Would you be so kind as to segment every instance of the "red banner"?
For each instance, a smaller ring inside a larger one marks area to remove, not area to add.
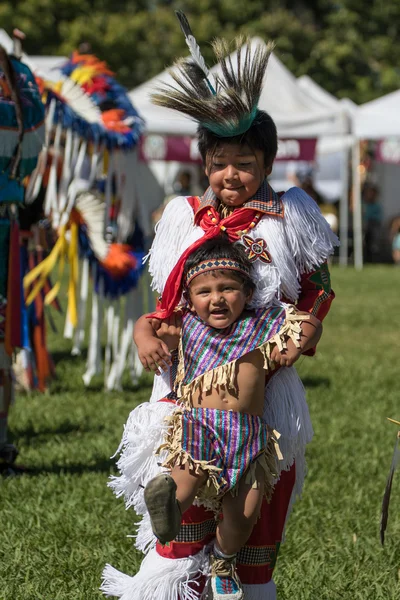
[[[314,161],[315,159],[316,147],[317,139],[313,138],[307,139],[297,139],[279,139],[278,144],[278,152],[275,160],[280,161]]]
[[[185,163],[201,163],[201,158],[198,151],[197,142],[195,138],[180,136],[165,136],[153,134],[142,136],[140,141],[139,152],[140,160],[147,162],[152,160],[175,161]],[[317,139],[279,139],[277,161],[314,161]]]

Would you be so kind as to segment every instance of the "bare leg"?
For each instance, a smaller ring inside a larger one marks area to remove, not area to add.
[[[179,504],[182,514],[191,506],[200,487],[205,481],[207,477],[204,471],[200,470],[198,474],[188,468],[187,463],[186,465],[173,468],[170,474],[177,486],[176,494],[176,498]]]
[[[238,496],[232,496],[229,492],[224,496],[222,508],[223,512],[223,520],[218,524],[216,535],[216,548],[226,555],[235,555],[247,541],[259,516],[264,492],[264,471],[258,466],[256,472],[257,484],[257,488],[253,488],[243,480],[239,485]]]

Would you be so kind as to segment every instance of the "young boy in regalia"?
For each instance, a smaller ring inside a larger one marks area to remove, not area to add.
[[[256,286],[250,305],[254,308],[267,307],[280,300],[295,304],[299,310],[313,313],[321,322],[326,315],[333,298],[327,261],[338,242],[313,200],[300,188],[292,188],[282,195],[277,194],[267,182],[277,150],[277,131],[272,118],[257,107],[272,46],[254,48],[237,40],[237,61],[234,65],[228,58],[229,47],[224,41],[216,41],[213,46],[222,74],[213,78],[206,66],[184,15],[178,14],[193,58],[176,64],[171,73],[177,85],[160,90],[152,97],[156,103],[181,111],[198,122],[199,147],[210,185],[202,197],[179,197],[169,203],[158,226],[149,257],[149,267],[153,287],[160,295],[160,302],[151,322],[156,330],[168,320],[173,330],[174,310],[181,300],[180,282],[187,257],[203,243],[223,231],[231,242],[242,241],[253,264]],[[201,576],[204,547],[215,537],[214,513],[194,505],[184,513],[178,537],[166,546],[154,543],[143,497],[143,487],[160,471],[159,460],[154,458],[154,452],[162,442],[165,431],[164,419],[175,410],[173,403],[157,402],[171,392],[176,368],[172,367],[155,379],[151,401],[132,411],[125,429],[118,466],[122,474],[110,483],[116,494],[125,496],[126,504],[144,516],[137,538],[137,547],[148,552],[137,575],[133,579],[107,567],[103,587],[107,593],[129,600],[171,599],[190,600],[201,597],[201,589],[193,586]],[[313,434],[303,387],[294,367],[283,367],[266,382],[263,419],[280,433],[280,447],[284,457],[281,474],[269,504],[263,500],[259,519],[249,539],[237,555],[237,568],[246,600],[275,600],[276,593],[272,575],[286,522],[295,498],[301,494],[305,472],[305,448]],[[167,352],[160,339],[154,341],[148,367],[170,361]],[[312,354],[316,351],[310,348],[305,354]]]

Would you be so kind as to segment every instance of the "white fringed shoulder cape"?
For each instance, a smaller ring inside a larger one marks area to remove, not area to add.
[[[299,279],[302,274],[309,272],[321,265],[333,253],[338,241],[316,204],[301,188],[293,187],[281,197],[284,207],[284,217],[264,215],[256,227],[246,235],[254,239],[260,238],[264,239],[272,259],[271,263],[267,264],[258,260],[254,263],[257,288],[252,301],[252,307],[264,307],[284,295],[290,302],[296,303],[300,290]],[[201,228],[193,224],[193,210],[185,197],[177,197],[168,204],[160,221],[156,227],[156,235],[148,256],[149,262],[149,271],[152,278],[152,289],[162,294],[167,278],[183,252],[196,240],[204,234]]]

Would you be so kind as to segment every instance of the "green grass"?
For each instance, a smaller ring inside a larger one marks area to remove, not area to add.
[[[384,417],[400,418],[399,370],[400,344],[400,323],[399,306],[400,270],[388,267],[370,267],[361,272],[333,270],[333,286],[338,296],[325,323],[325,332],[315,359],[302,359],[297,366],[306,384],[315,437],[308,450],[309,471],[302,500],[295,506],[276,568],[276,578],[279,600],[394,600],[400,596],[400,472],[394,479],[391,509],[385,547],[380,547],[379,536],[380,507],[397,428]],[[87,390],[80,379],[84,369],[83,359],[69,356],[69,342],[52,333],[50,345],[57,364],[58,377],[47,394],[20,395],[12,411],[10,426],[20,453],[19,462],[32,470],[30,475],[0,481],[0,600],[94,600],[102,597],[98,590],[102,568],[107,561],[124,572],[135,573],[141,559],[127,534],[133,533],[134,514],[125,511],[121,500],[116,500],[105,484],[114,464],[109,458],[118,445],[124,421],[133,405],[148,398],[151,382],[145,378],[138,389],[128,388],[122,393],[105,393],[99,379]]]

